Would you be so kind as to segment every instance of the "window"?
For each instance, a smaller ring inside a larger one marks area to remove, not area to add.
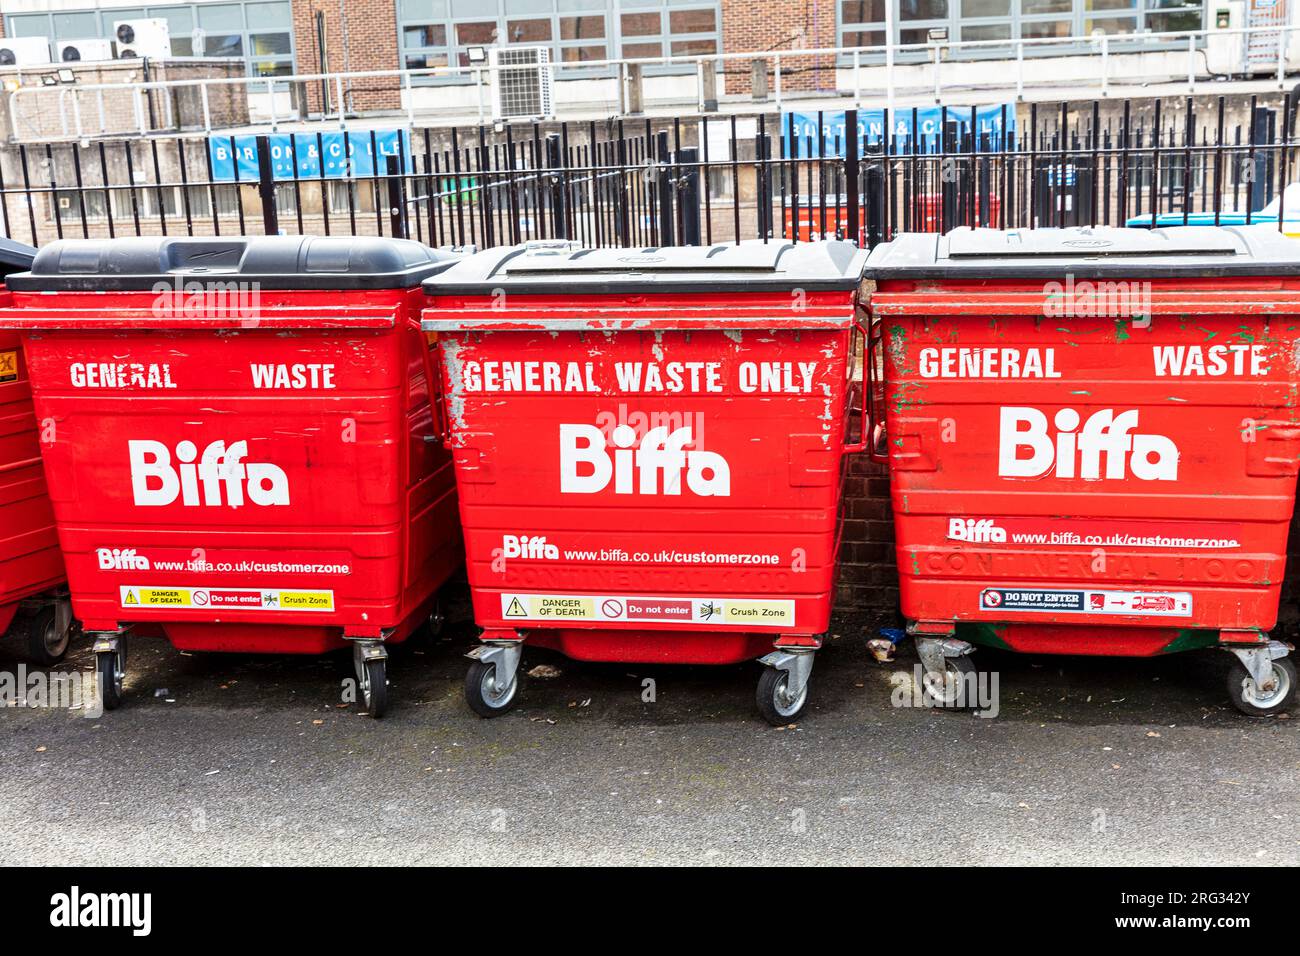
[[[60,12],[56,13],[12,15],[4,17],[7,36],[49,36],[52,45],[60,41],[99,38],[113,39],[115,23],[122,20],[159,19],[167,23],[172,56],[243,57],[249,75],[262,76],[289,75],[294,71],[292,20],[290,0],[236,0],[236,2],[184,4]]]
[[[621,33],[620,49],[622,58],[649,58],[665,56],[708,56],[720,52],[720,9],[717,3],[701,4],[671,0],[666,4],[658,0],[625,0],[619,22]],[[687,72],[694,68],[688,63],[669,67],[647,68],[650,73]]]
[[[105,220],[107,213],[107,195],[103,189],[87,189],[81,192],[74,189],[59,190],[53,194],[53,204],[47,219],[52,222],[56,219],[54,206],[57,206],[57,219],[65,225],[81,223],[83,206],[87,222]]]
[[[298,193],[293,182],[280,183],[275,186],[275,201],[277,212],[281,215],[296,215],[298,210]]]
[[[929,30],[944,29],[953,41],[982,41],[989,45],[949,51],[952,59],[1012,55],[1013,44],[990,41],[1034,40],[1073,37],[1086,38],[1096,34],[1137,37],[1145,32],[1184,32],[1204,29],[1205,9],[1193,0],[839,0],[836,7],[838,41],[847,48],[885,45],[885,2],[896,3],[895,44],[919,45],[920,49],[895,52],[896,59],[903,62],[930,60]],[[1024,55],[1077,54],[1089,46],[1081,40],[1078,44],[1028,44]],[[883,62],[884,52],[863,54],[864,62]],[[841,65],[850,65],[852,55],[841,57]],[[1160,48],[1145,42],[1142,49]]]
[[[357,182],[344,180],[328,180],[328,195],[329,213],[347,215],[350,210],[363,211],[363,205],[361,201],[361,191]]]
[[[292,20],[290,4],[286,2],[260,2],[245,4],[248,30],[248,57],[252,73],[263,76],[289,75],[294,72],[292,37]]]
[[[236,217],[240,214],[241,202],[240,187],[231,184],[214,186],[212,190],[218,216],[223,217]]]
[[[133,212],[131,190],[123,189],[107,190],[89,187],[79,193],[76,189],[61,189],[53,194],[52,203],[57,204],[58,220],[66,227],[80,225],[83,211],[86,223],[104,222],[108,221],[110,205],[114,222],[131,221],[137,213],[142,220],[158,218],[158,189],[141,183],[135,190],[135,212]],[[211,217],[212,206],[208,186],[187,186],[189,216],[194,221]],[[162,188],[162,208],[168,219],[183,220],[186,214],[185,197],[177,185]],[[214,186],[213,190],[217,199],[218,212],[223,216],[237,216],[237,193],[234,186]],[[52,204],[48,217],[50,222],[56,220]]]
[[[847,47],[877,46],[886,44],[885,26],[886,16],[885,3],[894,0],[841,0],[837,11],[839,22],[838,27],[839,45]],[[851,62],[850,56],[846,61]]]
[[[616,57],[655,58],[667,55],[706,56],[721,50],[720,0],[620,0],[619,5],[603,0],[397,0],[397,25],[404,66],[413,69],[431,69],[449,66],[471,67],[470,48],[512,44],[547,47],[558,76],[607,75],[612,68],[590,65]],[[425,82],[474,82],[469,73],[425,78]]]
[[[219,57],[244,56],[244,37],[242,11],[238,4],[224,4],[199,7],[199,27],[203,32],[203,55]]]
[[[98,16],[91,11],[81,13],[57,13],[53,15],[53,25],[54,29],[51,38],[56,37],[60,39],[87,39],[99,37],[99,27]]]
[[[1152,32],[1169,32],[1198,30],[1202,28],[1203,12],[1200,3],[1188,3],[1183,0],[1146,0],[1145,19],[1145,27]]]
[[[130,220],[137,214],[142,219],[159,219],[161,198],[161,213],[169,220],[177,218],[182,214],[183,209],[178,187],[173,186],[155,187],[145,184],[140,184],[134,189],[117,189],[112,191],[111,202],[114,220]],[[133,209],[132,194],[134,197],[134,212]]]
[[[193,9],[185,6],[175,8],[156,8],[148,15],[167,21],[173,56],[196,56],[194,49],[194,34],[196,22]]]

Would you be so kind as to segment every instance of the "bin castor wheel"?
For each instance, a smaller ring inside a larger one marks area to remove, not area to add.
[[[101,704],[104,710],[109,711],[117,709],[121,705],[123,698],[124,664],[120,651],[101,651],[96,654],[96,665],[97,683]]]
[[[756,700],[759,711],[765,720],[773,726],[785,726],[797,720],[806,705],[808,694],[807,683],[795,698],[790,697],[787,691],[790,675],[788,671],[769,666],[764,668],[757,685]]]
[[[975,700],[962,700],[966,690],[973,687],[971,677],[977,673],[976,665],[969,654],[953,657],[945,657],[943,672],[926,671],[927,685],[926,689],[938,707],[955,708],[959,705],[964,709],[970,709],[977,705]]]
[[[373,718],[382,718],[388,709],[388,685],[386,673],[386,660],[380,659],[366,661],[362,668],[360,681],[366,712]]]
[[[1288,657],[1271,660],[1272,671],[1276,686],[1272,691],[1260,691],[1254,679],[1241,661],[1233,659],[1227,679],[1228,692],[1232,703],[1242,713],[1252,717],[1266,717],[1283,711],[1290,705],[1295,696],[1297,675],[1295,663]]]
[[[387,655],[381,644],[366,645],[359,642],[354,645],[354,670],[366,713],[373,718],[382,718],[388,709]]]
[[[71,629],[70,620],[65,628],[60,629],[55,607],[51,605],[42,608],[26,619],[27,656],[36,664],[47,667],[57,664],[65,657],[70,641]]]
[[[465,685],[465,695],[468,706],[478,715],[487,718],[494,717],[509,711],[515,700],[519,682],[517,673],[508,687],[499,688],[496,680],[497,666],[495,662],[485,662],[474,659],[468,668]]]
[[[443,638],[446,627],[446,616],[444,602],[438,598],[429,616],[427,623],[427,634],[430,639],[436,640]]]

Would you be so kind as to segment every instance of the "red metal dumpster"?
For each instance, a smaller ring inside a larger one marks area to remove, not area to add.
[[[729,663],[760,657],[767,666],[757,689],[759,709],[772,723],[789,723],[806,705],[808,673],[830,616],[839,534],[841,468],[845,453],[863,448],[848,441],[851,351],[863,254],[848,242],[751,244],[606,251],[547,245],[492,250],[469,258],[426,285],[431,300],[422,325],[440,336],[447,407],[476,620],[484,631],[467,678],[467,702],[483,717],[502,712],[514,702],[522,640],[590,661]]]
[[[1233,704],[1248,714],[1275,713],[1289,704],[1296,684],[1288,645],[1268,638],[1277,616],[1300,451],[1296,351],[1300,318],[1300,246],[1267,227],[1136,231],[1118,229],[958,230],[945,236],[906,235],[874,250],[865,272],[886,385],[883,444],[890,465],[902,607],[928,672],[970,673],[972,643],[1029,652],[1141,656],[1216,645],[1235,654],[1228,685]]]
[[[64,571],[40,457],[38,423],[33,410],[31,391],[19,336],[13,332],[0,332],[0,634],[19,642],[30,659],[46,667],[62,659],[68,646],[73,622],[64,584]],[[29,268],[37,249],[0,238],[0,277]],[[0,284],[0,309],[9,303],[10,293]]]
[[[353,644],[358,687],[371,714],[381,715],[388,701],[385,642],[402,641],[435,612],[437,590],[462,562],[451,458],[436,442],[435,357],[419,327],[420,283],[455,259],[413,242],[386,239],[269,237],[228,239],[139,239],[55,242],[40,251],[30,273],[12,276],[13,306],[0,312],[0,325],[23,333],[38,417],[51,425],[42,448],[74,605],[86,631],[94,632],[104,706],[115,707],[122,693],[126,627],[163,632],[177,648],[206,651],[320,653]]]

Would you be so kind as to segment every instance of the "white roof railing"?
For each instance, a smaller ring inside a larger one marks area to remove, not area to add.
[[[779,111],[784,101],[782,63],[814,57],[835,57],[828,69],[846,71],[856,107],[863,103],[863,71],[868,68],[884,72],[885,105],[892,107],[896,93],[896,73],[900,68],[933,62],[933,95],[937,103],[943,93],[943,66],[969,61],[952,55],[1002,54],[985,62],[1015,62],[1014,90],[1022,98],[1027,85],[1025,60],[1027,55],[1081,55],[1094,59],[1093,87],[1099,96],[1107,96],[1113,83],[1128,78],[1150,78],[1150,71],[1118,74],[1113,57],[1155,52],[1186,56],[1186,91],[1194,93],[1198,76],[1198,55],[1211,40],[1276,34],[1276,67],[1271,76],[1280,90],[1285,87],[1289,45],[1295,25],[1273,24],[1259,27],[1131,34],[962,41],[939,40],[928,43],[745,52],[582,61],[583,78],[591,79],[591,71],[614,70],[623,91],[630,66],[694,68],[702,87],[703,64],[767,60],[774,74],[773,101]],[[277,112],[276,97],[290,84],[329,88],[333,102],[325,119],[347,124],[346,94],[373,91],[348,89],[359,80],[396,79],[408,122],[414,125],[417,112],[414,91],[418,81],[463,78],[476,85],[478,120],[485,122],[484,88],[495,68],[486,63],[463,66],[302,74],[273,77],[218,77],[169,80],[130,84],[70,84],[22,86],[7,93],[13,140],[21,142],[60,142],[110,135],[168,135],[170,131],[150,129],[145,93],[197,88],[203,124],[182,133],[233,128],[230,124],[213,124],[211,93],[217,88],[242,87],[249,96],[264,96],[268,122],[236,125],[268,125],[273,133],[284,122],[306,118]],[[130,94],[134,124],[131,129],[107,130],[104,113],[104,93]],[[23,112],[28,102],[42,96],[54,96],[61,119],[58,135],[25,128],[25,115],[49,116],[33,102],[30,114]],[[86,127],[81,100],[84,95],[94,95],[100,112],[98,129]],[[1236,72],[1246,71],[1245,42],[1234,55]],[[53,66],[22,69],[19,74],[43,74],[57,68]],[[1087,82],[1071,79],[1076,86]]]

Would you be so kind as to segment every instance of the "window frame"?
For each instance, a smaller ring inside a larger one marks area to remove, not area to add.
[[[407,69],[407,56],[434,55],[445,57],[448,66],[457,66],[462,48],[455,33],[459,24],[493,22],[497,31],[496,42],[502,46],[543,47],[549,50],[555,81],[609,78],[618,75],[616,66],[585,66],[581,62],[565,63],[565,50],[601,45],[604,49],[603,60],[621,59],[624,41],[656,43],[662,56],[671,49],[671,43],[710,39],[719,53],[722,48],[722,0],[654,0],[635,6],[606,5],[599,8],[591,8],[572,0],[549,0],[549,11],[513,12],[504,0],[487,0],[472,14],[457,15],[450,0],[446,3],[443,16],[408,16],[405,0],[396,0],[395,11],[400,68]],[[670,13],[705,9],[714,13],[714,31],[674,35],[670,31]],[[508,32],[510,22],[547,19],[550,24],[550,39],[545,41],[500,42]],[[655,13],[660,17],[658,33],[634,38],[624,38],[621,31],[621,15]],[[599,38],[563,38],[562,21],[581,17],[600,17],[604,24],[604,36]],[[406,30],[429,26],[441,26],[445,40],[441,46],[406,47]],[[455,75],[414,77],[412,82],[417,85],[469,85],[475,82],[472,72]],[[693,72],[689,65],[647,67],[646,75],[660,75]]]
[[[240,11],[240,33],[243,51],[239,57],[218,57],[205,52],[202,58],[225,59],[243,59],[245,76],[258,78],[257,65],[264,63],[287,63],[292,73],[297,71],[297,48],[293,25],[291,0],[225,0],[218,4],[194,3],[146,4],[136,7],[115,9],[102,7],[64,9],[34,13],[3,14],[6,37],[42,35],[50,39],[52,56],[58,43],[70,40],[92,38],[84,33],[65,36],[55,31],[56,18],[84,14],[94,15],[97,19],[100,38],[112,39],[112,25],[115,21],[130,18],[139,11],[143,18],[165,18],[168,12],[187,10],[192,24],[199,25],[199,10],[217,5],[238,6]],[[261,29],[249,24],[248,6],[281,1],[288,10],[288,25],[280,29]],[[258,56],[252,53],[252,35],[288,33],[290,53]],[[14,21],[30,21],[38,18],[45,19],[46,29],[42,34],[15,32]],[[277,87],[283,89],[285,80],[276,80]]]
[[[949,0],[948,18],[902,21],[899,16],[900,0],[884,0],[895,7],[893,43],[898,44],[901,30],[946,27],[951,41],[960,41],[964,27],[1010,25],[1010,37],[994,46],[964,51],[951,51],[948,55],[954,60],[1001,59],[1014,56],[1016,42],[1025,38],[1025,27],[1032,24],[1067,22],[1070,36],[1085,37],[1085,25],[1091,20],[1132,20],[1133,32],[1106,32],[1112,52],[1124,52],[1129,49],[1162,50],[1186,48],[1182,41],[1158,41],[1145,36],[1148,32],[1161,32],[1149,26],[1153,18],[1199,11],[1199,30],[1208,29],[1209,0],[1192,0],[1176,6],[1156,7],[1161,0],[1138,0],[1129,7],[1113,9],[1089,9],[1089,0],[1071,0],[1068,12],[1030,14],[1023,12],[1023,0],[1010,0],[1009,13],[1003,16],[966,17],[961,16],[961,0]],[[837,46],[847,46],[846,36],[850,34],[886,32],[884,21],[844,21],[844,0],[835,0],[835,36]],[[1024,48],[1025,58],[1075,55],[1093,51],[1093,42],[1086,38],[1071,44],[1047,45],[1027,43]],[[926,62],[933,59],[929,51],[894,52],[895,63]],[[881,64],[886,59],[883,53],[861,55],[862,64]],[[840,68],[853,66],[852,54],[843,54],[837,60]],[[1202,37],[1197,46],[1205,45]]]

